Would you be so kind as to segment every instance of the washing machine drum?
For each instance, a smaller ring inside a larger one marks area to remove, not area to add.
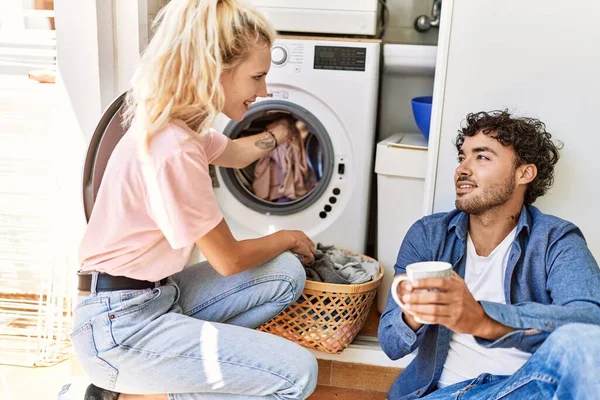
[[[278,120],[288,120],[292,131],[291,139],[278,147],[259,160],[242,169],[219,168],[220,175],[227,190],[239,201],[247,207],[259,213],[277,215],[287,215],[296,213],[308,207],[319,199],[328,186],[333,174],[334,160],[334,150],[329,136],[322,124],[309,111],[290,102],[273,100],[260,102],[252,106],[241,122],[231,121],[222,132],[232,139],[236,139],[257,134],[265,131],[268,125]]]

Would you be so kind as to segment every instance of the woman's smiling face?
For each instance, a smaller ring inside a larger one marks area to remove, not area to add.
[[[249,57],[233,69],[223,72],[221,76],[221,84],[224,91],[225,101],[225,105],[222,112],[228,117],[233,120],[239,121],[243,119],[246,112],[257,97],[267,97],[266,76],[270,68],[271,62],[271,51],[269,47],[265,46],[260,46],[251,52]]]

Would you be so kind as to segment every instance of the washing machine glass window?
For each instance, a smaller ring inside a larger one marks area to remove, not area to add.
[[[307,110],[293,103],[277,100],[259,102],[252,106],[242,121],[231,121],[226,127],[223,133],[233,139],[264,132],[269,123],[285,118],[290,120],[293,129],[292,138],[287,142],[279,146],[261,159],[242,169],[220,168],[223,182],[232,194],[243,204],[253,210],[264,214],[283,215],[294,214],[308,207],[320,198],[328,186],[333,174],[334,164],[334,152],[330,137],[324,127],[316,117]]]

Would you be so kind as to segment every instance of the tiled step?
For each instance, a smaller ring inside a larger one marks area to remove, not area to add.
[[[369,391],[323,386],[318,386],[316,390],[309,398],[309,400],[386,400],[386,393],[383,392]]]
[[[402,369],[398,368],[383,367],[363,364],[346,363],[328,360],[318,360],[319,367],[318,388],[309,400],[315,400],[334,399],[338,400],[385,399],[385,395]]]

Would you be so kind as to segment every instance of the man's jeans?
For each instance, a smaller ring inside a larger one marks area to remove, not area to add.
[[[523,366],[511,376],[499,376],[483,374],[473,380],[461,382],[438,390],[423,398],[429,400],[453,399],[474,400],[491,400],[500,399],[507,400],[564,399],[591,400],[600,399],[600,326],[585,324],[567,324],[554,331]]]
[[[75,313],[72,341],[78,361],[86,374],[95,385],[121,393],[142,394],[168,393],[170,400],[306,399],[316,387],[317,362],[309,351],[290,341],[254,329],[270,319],[299,297],[304,287],[305,273],[297,258],[289,253],[284,253],[263,266],[229,277],[222,277],[206,262],[187,268],[171,277],[166,285],[153,289],[93,293],[79,298]]]

